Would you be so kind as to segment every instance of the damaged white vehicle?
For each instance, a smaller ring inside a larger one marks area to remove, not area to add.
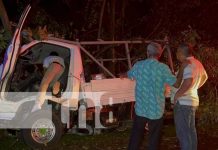
[[[66,129],[73,133],[84,133],[91,134],[98,133],[102,129],[115,128],[120,126],[123,119],[123,115],[127,116],[126,120],[132,118],[133,112],[134,90],[135,82],[125,78],[123,79],[117,78],[100,62],[91,55],[81,44],[93,45],[91,44],[122,44],[125,46],[128,66],[131,68],[131,63],[128,45],[130,43],[145,43],[145,41],[118,41],[86,42],[82,43],[78,42],[67,41],[60,39],[51,38],[47,40],[39,41],[35,40],[27,44],[21,46],[21,34],[24,22],[32,6],[28,6],[25,10],[20,20],[11,43],[6,52],[4,57],[4,61],[1,66],[0,101],[0,128],[14,129],[18,130],[26,143],[31,147],[36,148],[40,148],[48,146],[55,146],[58,142]],[[59,95],[55,95],[50,92],[47,93],[46,101],[41,111],[31,112],[31,111],[36,100],[38,88],[43,77],[42,68],[43,61],[53,50],[60,55],[64,60],[65,66],[65,70],[60,80],[62,86]],[[87,82],[86,82],[82,56],[81,54],[87,56],[101,68],[101,69],[110,76],[107,78],[101,74],[97,75]]]
[[[79,128],[84,129],[87,134],[94,134],[95,123],[98,122],[98,128],[103,128],[116,125],[118,121],[117,118],[109,117],[108,113],[111,112],[111,105],[116,104],[125,103],[134,101],[134,82],[127,79],[122,80],[118,78],[97,80],[92,80],[89,82],[85,83],[82,60],[80,51],[80,47],[75,44],[71,44],[57,39],[55,40],[35,41],[21,46],[21,33],[24,22],[31,8],[29,5],[25,10],[20,20],[11,43],[6,52],[4,57],[4,61],[1,67],[1,76],[0,115],[0,127],[10,129],[18,129],[25,142],[30,146],[34,148],[38,148],[48,146],[54,146],[60,139],[65,128],[71,129],[77,131],[71,131],[74,133],[79,132]],[[59,96],[54,96],[48,92],[46,101],[43,109],[35,112],[31,112],[33,106],[37,97],[37,91],[42,78],[42,68],[40,68],[44,60],[52,50],[56,52],[65,60],[65,71],[60,79],[63,85]],[[79,125],[78,120],[90,122],[86,124]],[[99,118],[101,112],[106,113],[104,116]],[[116,110],[119,111],[120,107],[116,107]],[[100,109],[94,109],[96,105]],[[79,110],[83,114],[79,115]],[[93,101],[98,98],[97,102]],[[110,105],[110,108],[105,106]],[[95,118],[99,120],[97,122]]]

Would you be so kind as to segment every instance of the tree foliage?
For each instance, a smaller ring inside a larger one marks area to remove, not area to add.
[[[4,4],[2,0],[0,0],[0,15],[1,21],[6,31],[7,30],[11,35],[11,27],[9,19],[5,8]]]
[[[4,52],[2,51],[6,49],[11,38],[11,36],[9,32],[3,29],[1,29],[0,32],[0,53]]]

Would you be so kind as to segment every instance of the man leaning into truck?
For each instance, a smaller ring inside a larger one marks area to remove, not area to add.
[[[57,90],[53,87],[59,87],[60,82],[58,82],[58,81],[63,73],[65,68],[65,66],[63,58],[59,57],[57,53],[58,52],[51,52],[49,56],[44,59],[43,64],[44,72],[45,72],[39,88],[39,94],[38,99],[37,99],[33,108],[32,111],[33,112],[40,109],[43,104],[45,100],[46,93],[49,88],[53,88],[53,93],[55,91]]]
[[[143,138],[144,133],[145,125],[148,124],[148,150],[154,150],[158,149],[160,137],[160,132],[162,127],[163,121],[163,116],[165,104],[165,95],[164,97],[165,84],[174,85],[176,81],[176,77],[172,73],[168,66],[158,61],[161,55],[163,50],[159,44],[155,43],[150,43],[147,47],[147,53],[148,59],[137,62],[129,72],[128,70],[128,78],[136,80],[135,95],[135,116],[129,144],[128,149],[131,150],[138,150],[140,146],[140,143]]]

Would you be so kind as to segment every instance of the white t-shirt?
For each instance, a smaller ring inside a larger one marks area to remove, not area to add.
[[[184,92],[184,96],[178,98],[179,102],[181,105],[198,106],[199,104],[198,89],[199,87],[203,76],[207,75],[205,70],[203,66],[200,61],[199,61],[193,57],[189,57],[187,58],[191,63],[185,67],[183,74],[183,79],[182,83],[185,79],[192,78],[193,78],[193,83],[190,89],[185,93]],[[171,90],[172,95],[171,98],[173,101],[174,95],[178,89],[172,87]]]

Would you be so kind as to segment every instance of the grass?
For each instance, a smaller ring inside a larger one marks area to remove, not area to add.
[[[52,150],[62,150],[66,149],[79,150],[122,150],[127,149],[129,139],[130,135],[130,129],[124,132],[112,131],[109,132],[107,131],[101,134],[92,136],[82,136],[69,134],[65,134],[58,145]],[[164,125],[161,143],[161,150],[179,150],[178,142],[177,142],[175,130],[173,124]],[[6,137],[1,139],[0,142],[0,150],[30,150],[30,148],[26,146],[23,142],[17,140],[17,138],[13,136],[8,136]],[[210,137],[209,135],[205,135],[201,133],[199,133],[199,150],[209,149],[212,150],[218,150],[218,145],[217,141],[218,139],[218,135],[215,136],[217,137]],[[143,139],[142,149],[146,149],[147,137],[146,139],[146,135],[144,141]],[[218,128],[215,129],[218,131]],[[145,135],[147,134],[146,132]]]

